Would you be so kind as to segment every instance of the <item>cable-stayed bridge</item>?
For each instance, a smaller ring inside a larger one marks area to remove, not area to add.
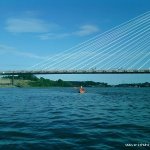
[[[16,70],[0,71],[0,75],[32,74],[112,74],[125,74],[142,73],[140,74],[146,73],[150,73],[150,11],[145,13],[115,27],[82,43],[75,46],[62,52],[49,57],[41,62],[32,66],[27,69],[21,70]]]
[[[116,69],[114,70],[56,70],[40,71],[42,70],[36,71],[23,71],[25,70],[19,71],[11,71],[1,72],[0,70],[0,75],[12,75],[27,74],[38,74],[36,75],[41,74],[146,74],[150,73],[150,70],[148,69],[138,70],[134,69],[136,70],[132,69],[128,70],[119,69],[121,70]]]

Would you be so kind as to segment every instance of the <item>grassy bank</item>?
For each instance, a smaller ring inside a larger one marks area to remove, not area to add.
[[[0,87],[30,87],[30,86],[29,84],[30,80],[25,80],[15,79],[14,82],[13,86],[12,83],[11,79],[6,79],[0,78]]]
[[[0,87],[77,87],[81,86],[88,87],[150,87],[150,83],[149,82],[141,83],[122,84],[114,85],[113,86],[106,83],[101,82],[87,81],[64,81],[60,79],[56,81],[50,80],[51,79],[46,79],[42,77],[39,78],[33,75],[29,74],[30,75],[22,75],[14,76],[14,83],[12,86],[12,77],[10,76],[5,76],[1,78],[0,79]]]
[[[29,75],[31,74],[27,75],[22,75],[14,76],[14,83],[13,85],[16,87],[78,87],[82,85],[82,86],[87,87],[109,87],[111,86],[106,83],[104,83],[89,81],[64,81],[60,79],[56,81],[55,81],[48,79],[42,78],[44,77],[39,78],[33,75]],[[13,77],[9,76],[5,76],[0,79],[0,87],[5,87],[3,86],[7,87],[5,86],[11,87],[12,85],[12,81],[11,78]]]

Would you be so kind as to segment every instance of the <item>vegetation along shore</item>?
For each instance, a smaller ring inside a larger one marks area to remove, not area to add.
[[[4,76],[0,78],[0,87],[78,87],[82,85],[82,86],[87,87],[150,87],[150,83],[149,82],[141,83],[123,84],[114,85],[110,85],[107,83],[102,82],[86,81],[64,81],[60,79],[56,81],[50,80],[51,79],[46,79],[42,77],[39,78],[34,75],[29,74],[27,75],[20,75],[14,76],[14,81],[13,86],[11,81],[12,77],[13,76]]]

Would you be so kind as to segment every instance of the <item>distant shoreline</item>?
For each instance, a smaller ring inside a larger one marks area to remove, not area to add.
[[[44,86],[46,87],[42,86],[35,86],[37,87],[33,86],[35,87],[31,86],[24,86],[20,87],[13,85],[15,86],[11,85],[5,85],[7,86],[3,85],[5,86],[0,85],[0,88],[78,88],[81,86],[77,87],[75,87],[67,86],[69,87],[65,86],[66,87],[60,86]],[[129,87],[125,86],[127,87],[119,86],[120,87],[116,86],[113,86],[109,87],[85,87],[88,88],[150,88],[150,87],[137,87],[135,86],[136,87],[132,86],[127,86]]]
[[[5,76],[1,78],[0,79],[0,88],[10,87],[11,88],[17,87],[21,88],[26,87],[24,88],[41,87],[45,88],[52,87],[78,87],[82,86],[87,87],[125,87],[123,88],[131,87],[135,88],[150,87],[150,83],[149,82],[141,83],[128,83],[124,84],[110,85],[107,83],[102,82],[86,81],[64,81],[60,79],[56,81],[48,79],[42,78],[44,77],[39,78],[33,75],[29,74],[30,75],[22,75],[14,76],[13,85],[12,84],[12,77],[10,76]]]

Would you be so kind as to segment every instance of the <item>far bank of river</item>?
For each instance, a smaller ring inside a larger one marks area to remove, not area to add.
[[[40,87],[44,88],[51,87],[81,87],[79,86],[88,87],[125,87],[123,88],[130,87],[137,88],[146,87],[150,87],[150,83],[147,82],[143,83],[132,83],[122,84],[114,85],[110,85],[106,83],[101,82],[87,81],[64,81],[60,79],[56,81],[55,81],[48,79],[41,78],[29,79],[14,79],[13,83],[12,85],[12,80],[9,78],[0,78],[0,88],[13,88],[17,87],[21,88],[26,87],[24,88]]]

